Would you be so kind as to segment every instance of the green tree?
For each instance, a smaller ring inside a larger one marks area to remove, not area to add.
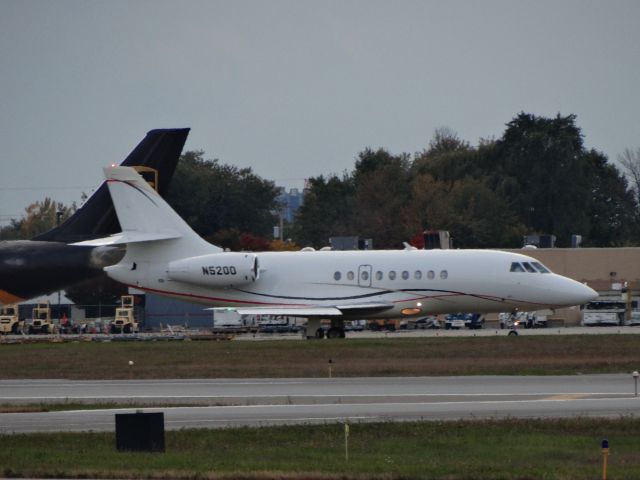
[[[628,188],[627,181],[615,165],[608,163],[606,157],[602,154],[593,150],[585,153],[585,158],[590,167],[591,189],[591,200],[588,211],[590,226],[585,239],[585,246],[612,247],[637,244],[638,239],[638,206],[633,190]]]
[[[495,142],[483,141],[479,147],[472,147],[466,142],[460,139],[455,132],[447,128],[441,128],[436,130],[428,148],[415,154],[412,170],[414,174],[413,200],[414,206],[412,215],[414,220],[419,218],[423,229],[448,230],[453,238],[455,246],[464,248],[477,247],[518,246],[524,228],[511,206],[509,197],[503,194],[501,189],[496,188],[497,183],[505,184],[508,178],[503,175],[495,175]],[[516,179],[511,179],[511,184],[517,183]]]
[[[475,165],[475,149],[458,137],[457,133],[446,127],[436,129],[427,149],[415,154],[412,166],[413,174],[430,174],[435,179],[452,183],[465,177],[481,175]]]
[[[559,247],[568,245],[571,234],[586,232],[589,224],[588,211],[585,207],[590,201],[590,184],[588,163],[584,159],[582,133],[575,123],[576,115],[562,116],[558,115],[554,118],[544,118],[521,112],[515,119],[508,123],[506,131],[497,143],[498,154],[504,174],[517,180],[518,188],[511,200],[518,214],[530,230],[557,235]]]
[[[328,177],[321,176],[308,179],[308,187],[305,191],[304,202],[296,213],[295,224],[292,230],[292,236],[298,245],[319,248],[327,245],[330,236],[354,234],[350,231],[350,220],[353,213],[352,206],[354,187],[352,178],[345,173],[340,179],[336,174]]]
[[[167,201],[200,235],[214,242],[221,232],[230,232],[247,233],[260,236],[268,236],[276,222],[274,213],[277,209],[276,200],[279,190],[272,181],[265,180],[254,174],[250,168],[240,169],[234,166],[222,164],[217,160],[205,160],[203,151],[188,151],[182,155],[167,195]],[[229,238],[227,234],[221,236]]]
[[[398,221],[410,200],[411,190],[410,159],[408,154],[393,155],[383,149],[374,150],[366,149],[358,154],[353,175],[354,190],[352,214],[350,222],[352,234],[374,239],[374,245],[378,248],[398,248],[414,234],[407,230],[404,223]]]
[[[450,231],[455,248],[473,248],[514,247],[519,246],[524,228],[513,211],[505,207],[505,200],[488,186],[485,179],[474,179],[469,177],[450,183],[434,179],[430,174],[416,176],[413,184],[412,207],[405,210],[405,221],[412,226],[414,232],[430,229]]]

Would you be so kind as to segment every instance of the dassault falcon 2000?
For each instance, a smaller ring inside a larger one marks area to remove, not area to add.
[[[30,240],[0,241],[0,304],[16,303],[61,289],[77,283],[103,274],[103,267],[117,262],[124,254],[117,248],[92,248],[75,246],[68,243],[101,237],[118,232],[120,228],[106,184],[104,182],[89,199],[70,217],[60,225]],[[189,128],[176,129],[158,129],[149,131],[145,137],[127,157],[121,165],[134,166],[148,176],[162,196],[166,193],[188,134]]]
[[[105,168],[105,176],[122,229],[121,233],[106,238],[82,243],[86,245],[109,245],[126,244],[126,254],[119,263],[104,269],[111,278],[138,289],[218,307],[231,307],[241,314],[289,315],[309,318],[307,333],[312,335],[320,329],[320,318],[332,318],[332,326],[328,333],[330,337],[343,336],[344,319],[398,317],[422,313],[449,313],[463,311],[486,312],[510,311],[517,308],[529,311],[583,304],[597,297],[596,292],[587,286],[552,272],[533,258],[520,254],[488,250],[313,251],[285,252],[226,252],[200,238],[133,169],[124,167]]]

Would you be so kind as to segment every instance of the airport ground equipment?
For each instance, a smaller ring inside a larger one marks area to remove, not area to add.
[[[24,321],[19,321],[19,310],[17,305],[13,304],[0,306],[0,334],[17,334],[22,333],[24,326]]]
[[[626,304],[623,300],[609,300],[603,299],[589,302],[585,306],[582,313],[582,326],[618,326],[624,324]]]
[[[139,329],[138,323],[136,322],[134,312],[134,295],[123,295],[121,298],[121,306],[115,310],[115,318],[110,327],[110,333],[138,333]]]
[[[445,318],[445,329],[459,329],[464,328],[475,329],[479,329],[483,328],[485,321],[484,316],[478,313],[458,313],[454,314],[448,314]]]
[[[499,324],[501,329],[531,328],[546,328],[548,325],[548,319],[546,314],[543,312],[530,311],[532,312],[514,312],[510,313],[504,312],[499,314]]]
[[[27,321],[27,333],[32,334],[51,334],[56,333],[57,329],[51,318],[51,308],[49,302],[44,302],[42,303],[38,303],[32,310],[32,318]]]

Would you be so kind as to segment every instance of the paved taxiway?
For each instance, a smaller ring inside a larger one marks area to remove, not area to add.
[[[312,379],[95,381],[37,380],[0,380],[0,404],[62,402],[108,402],[156,404],[199,404],[208,406],[144,408],[143,411],[164,411],[166,429],[305,423],[378,421],[427,420],[518,417],[535,418],[586,416],[620,416],[640,414],[640,398],[634,397],[634,385],[631,375],[578,375],[574,376],[512,376],[352,378]],[[135,408],[34,413],[0,413],[0,433],[46,431],[109,431],[115,429],[114,414],[135,411]]]

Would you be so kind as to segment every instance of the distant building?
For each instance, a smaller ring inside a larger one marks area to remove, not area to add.
[[[358,236],[335,236],[329,238],[329,243],[332,250],[373,250],[373,243],[372,239],[365,239]]]
[[[289,223],[293,223],[297,210],[303,203],[304,193],[296,188],[291,188],[289,192],[283,191],[277,198],[278,202],[284,207],[282,211],[284,220]]]

